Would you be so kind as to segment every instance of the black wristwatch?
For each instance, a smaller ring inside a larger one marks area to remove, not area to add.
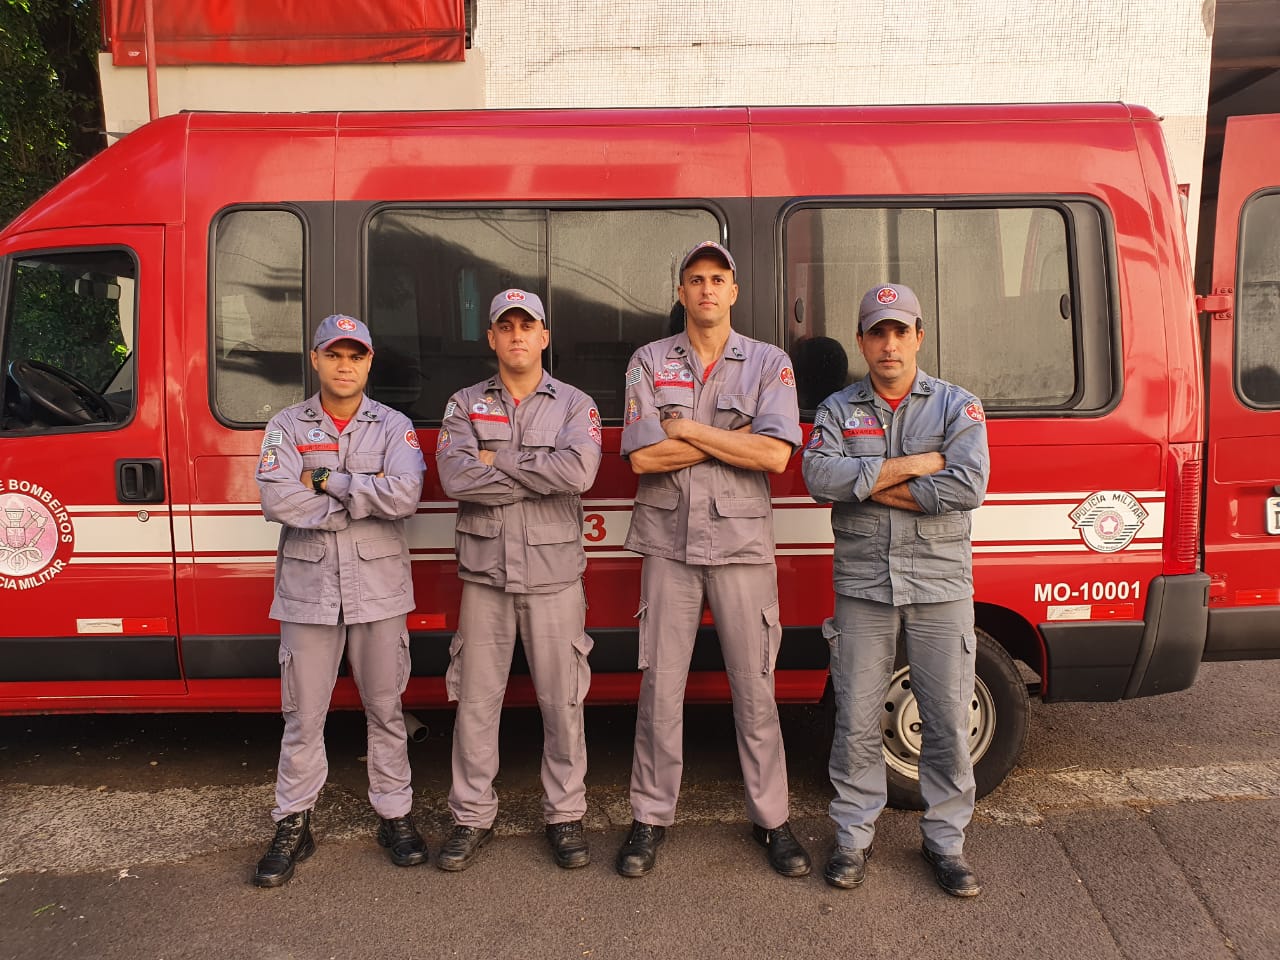
[[[323,485],[327,480],[331,472],[329,468],[325,467],[317,467],[312,472],[311,481],[314,491],[318,494],[325,493]]]

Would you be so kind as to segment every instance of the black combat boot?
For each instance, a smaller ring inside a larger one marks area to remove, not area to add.
[[[296,864],[310,857],[315,851],[315,844],[310,829],[310,810],[288,815],[278,822],[275,836],[267,852],[259,862],[252,880],[253,884],[260,887],[277,887],[286,883],[292,878]]]

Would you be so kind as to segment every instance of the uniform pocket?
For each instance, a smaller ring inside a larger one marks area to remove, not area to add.
[[[449,650],[450,661],[445,676],[445,683],[447,698],[450,702],[457,702],[460,698],[462,681],[464,640],[460,634],[455,634],[450,643]]]
[[[915,546],[913,569],[916,576],[928,579],[952,578],[958,575],[966,575],[971,565],[971,552],[968,540],[969,518],[967,514],[953,513],[940,516],[918,517],[916,521],[917,540]]]
[[[961,668],[956,679],[958,686],[956,693],[957,702],[965,705],[965,710],[974,693],[977,637],[974,632],[967,630],[961,633],[961,643],[963,655]]]
[[[553,430],[525,429],[522,433],[520,447],[550,448],[555,446],[557,436],[557,432]]]
[[[639,670],[645,670],[649,668],[649,658],[647,602],[642,600],[634,616],[637,622],[638,658],[637,665]]]
[[[374,475],[383,471],[384,463],[384,456],[380,453],[369,453],[357,454],[353,453],[348,455],[346,459],[346,471],[352,474],[359,474]]]
[[[407,573],[407,558],[404,544],[399,538],[380,538],[356,541],[357,554],[362,561],[359,572],[360,594],[362,599],[375,600],[397,596],[405,592]]]
[[[758,518],[768,516],[770,511],[770,501],[766,498],[715,497],[715,504],[717,515],[723,518]]]
[[[735,395],[725,394],[717,397],[716,410],[712,425],[722,429],[736,429],[753,421],[757,407],[757,401],[755,397],[750,395]]]
[[[761,673],[766,676],[773,672],[780,647],[782,632],[779,611],[779,603],[775,601],[762,609],[762,652]]]
[[[277,594],[285,598],[313,603],[319,602],[319,592],[322,586],[321,565],[327,550],[324,540],[310,540],[291,537],[285,541],[281,550],[281,558],[278,568]]]
[[[590,687],[591,671],[588,657],[594,645],[593,639],[584,633],[573,642],[574,653],[573,678],[570,688],[570,696],[569,705],[574,706],[580,705],[586,697]]]
[[[483,442],[495,442],[510,441],[512,437],[512,429],[509,421],[502,421],[498,422],[477,420],[472,420],[471,424],[477,438]]]
[[[463,512],[457,518],[455,524],[456,533],[455,546],[459,570],[489,576],[503,564],[504,546],[499,538],[503,527],[502,521],[497,518]]]
[[[930,452],[941,452],[944,438],[942,434],[930,435],[904,436],[902,441],[904,454],[916,454]]]
[[[636,503],[642,504],[664,510],[675,510],[679,503],[680,495],[678,489],[642,484],[637,490],[635,497]]]
[[[281,701],[282,713],[288,713],[296,711],[297,707],[296,698],[293,661],[291,652],[281,644],[278,653],[278,659],[281,682]]]
[[[407,632],[401,632],[399,639],[399,646],[398,650],[399,656],[397,680],[397,690],[399,695],[403,695],[411,674],[411,661],[410,638]]]
[[[302,455],[302,465],[304,470],[312,470],[319,467],[338,468],[338,453],[336,449],[331,451],[307,452]]]
[[[581,546],[581,523],[577,521],[559,521],[526,525],[526,542],[529,548],[527,558],[527,581],[530,586],[542,586],[567,582],[580,577],[585,563]]]

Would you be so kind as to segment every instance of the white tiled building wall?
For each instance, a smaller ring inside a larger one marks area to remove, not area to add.
[[[1163,117],[1179,180],[1192,185],[1189,213],[1194,219],[1198,204],[1212,36],[1213,0],[734,0],[660,0],[621,2],[570,0],[479,0],[473,45],[485,58],[485,104],[489,107],[553,107],[766,104],[859,104],[1063,101],[1124,101],[1147,106]]]

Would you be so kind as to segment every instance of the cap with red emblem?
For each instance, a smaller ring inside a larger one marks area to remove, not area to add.
[[[514,309],[521,309],[536,319],[546,323],[545,309],[541,300],[536,294],[523,290],[512,288],[503,291],[495,296],[491,302],[489,317],[490,325],[494,324],[508,311]]]
[[[915,327],[921,319],[921,312],[919,302],[915,294],[909,287],[899,284],[882,284],[871,289],[863,296],[859,309],[859,330],[865,332],[883,320],[891,320]]]
[[[336,314],[327,317],[320,323],[313,339],[313,345],[316,350],[324,350],[341,340],[352,340],[366,347],[370,353],[374,353],[370,334],[366,324],[348,315]]]

